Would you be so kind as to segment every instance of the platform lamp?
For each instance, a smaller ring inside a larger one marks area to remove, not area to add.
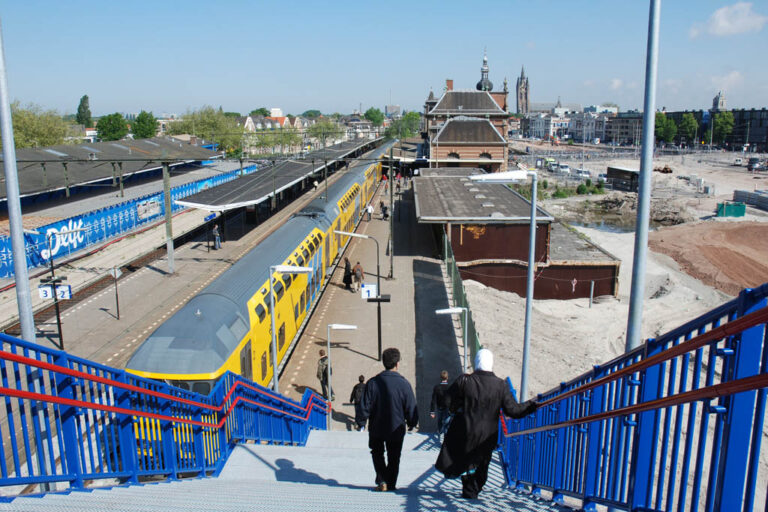
[[[334,233],[344,236],[347,236],[357,238],[373,240],[376,245],[377,273],[377,299],[381,299],[380,274],[380,254],[378,241],[372,236],[349,232],[335,230]],[[377,300],[377,317],[378,351],[378,360],[381,361],[382,347],[381,311],[381,300]]]
[[[469,369],[468,364],[468,351],[467,338],[468,326],[467,322],[468,318],[468,307],[453,307],[445,309],[435,310],[435,313],[439,315],[454,315],[463,313],[463,344],[464,348],[463,359],[463,366],[462,373],[468,373]]]
[[[271,340],[271,346],[273,370],[273,391],[278,394],[278,375],[277,352],[276,330],[275,319],[275,304],[273,286],[273,274],[277,273],[282,274],[313,274],[313,267],[303,267],[287,265],[275,265],[269,267],[270,271],[269,275],[270,291],[270,306],[271,328],[272,333]]]
[[[328,372],[327,379],[328,392],[330,396],[333,396],[331,377],[332,373],[331,356],[331,330],[357,330],[357,325],[339,324],[327,324],[327,352],[328,362],[326,371]],[[328,430],[330,430],[330,425],[331,417],[329,414],[327,418],[328,426]]]
[[[487,183],[507,184],[520,182],[530,175],[532,179],[531,190],[531,201],[529,237],[529,249],[527,269],[526,301],[523,354],[521,374],[520,397],[521,402],[526,400],[527,394],[528,375],[530,344],[531,320],[534,286],[535,245],[536,237],[536,212],[537,190],[537,173],[533,171],[518,170],[504,172],[475,175],[469,176],[472,181]]]

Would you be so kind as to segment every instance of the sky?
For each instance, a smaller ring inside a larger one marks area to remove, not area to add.
[[[530,101],[593,104],[614,102],[623,110],[643,107],[649,0],[487,0],[483,2],[390,0],[386,2],[335,1],[135,0],[128,2],[5,0],[0,3],[0,16],[11,99],[73,114],[82,95],[88,94],[93,115],[147,111],[178,114],[207,105],[243,113],[259,107],[281,107],[284,113],[298,114],[312,108],[328,114],[398,104],[407,110],[421,110],[431,87],[439,96],[448,77],[457,89],[473,89],[480,76],[483,52],[487,52],[494,90],[502,88],[505,77],[509,80],[510,102],[514,110],[514,86],[523,65],[530,80]],[[725,93],[728,108],[768,108],[768,1],[664,0],[661,9],[657,106],[669,110],[708,109],[719,89]]]

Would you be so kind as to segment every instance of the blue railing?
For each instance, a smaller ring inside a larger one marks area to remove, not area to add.
[[[224,374],[208,397],[83,359],[0,334],[0,377],[1,381],[0,396],[5,406],[0,414],[0,486],[64,482],[75,488],[83,487],[85,480],[112,479],[135,482],[142,476],[161,475],[173,480],[181,475],[206,475],[220,472],[235,442],[247,440],[270,443],[304,445],[311,429],[326,429],[327,403],[314,392],[307,390],[298,403],[231,373]]]
[[[503,420],[500,439],[504,472],[510,485],[550,491],[557,502],[569,496],[581,499],[586,510],[594,510],[597,504],[644,511],[695,510],[753,510],[756,501],[761,511],[766,506],[765,467],[759,467],[768,380],[768,347],[766,335],[768,283],[742,292],[738,298],[636,349],[538,397],[542,406],[535,414],[520,420]]]

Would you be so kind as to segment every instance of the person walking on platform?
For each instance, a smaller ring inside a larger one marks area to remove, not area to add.
[[[430,407],[430,418],[437,418],[437,432],[438,436],[445,433],[450,417],[449,411],[450,401],[450,397],[447,392],[449,387],[448,384],[448,372],[444,370],[440,373],[441,382],[434,386],[432,396]]]
[[[522,418],[536,411],[538,405],[533,401],[528,401],[522,404],[517,403],[505,381],[492,373],[493,355],[490,350],[482,349],[477,354],[475,360],[475,371],[471,374],[461,375],[449,386],[450,410],[454,415],[446,434],[435,466],[447,478],[462,477],[462,497],[468,499],[476,499],[487,479],[488,469],[498,437],[499,410],[513,418]]]
[[[335,396],[332,389],[329,388],[329,377],[332,370],[331,370],[325,350],[320,349],[319,353],[320,359],[318,360],[317,371],[317,377],[321,384],[322,389],[322,393],[326,400],[335,400]]]
[[[370,222],[372,218],[373,210],[374,210],[372,204],[369,204],[366,206],[367,220],[368,221]]]
[[[362,401],[364,394],[366,385],[364,376],[360,375],[358,378],[358,382],[353,388],[350,397],[350,402],[354,404],[355,412],[355,420],[358,431],[365,431],[365,419],[363,419],[362,408]]]
[[[346,290],[355,291],[351,289],[352,280],[352,271],[351,264],[348,258],[346,256],[344,259],[344,268],[343,281]]]
[[[396,489],[402,447],[407,427],[409,431],[418,425],[418,413],[415,395],[409,382],[399,372],[400,351],[395,348],[388,348],[382,352],[382,360],[385,370],[368,381],[363,398],[362,419],[368,420],[369,442],[375,473],[376,491],[392,491]],[[385,451],[388,457],[385,463]]]
[[[352,270],[353,274],[353,291],[357,292],[359,290],[364,278],[364,271],[359,261],[358,261]]]
[[[221,241],[219,228],[218,224],[214,224],[213,231],[212,229],[212,233],[214,240],[214,249],[217,250],[221,248]]]

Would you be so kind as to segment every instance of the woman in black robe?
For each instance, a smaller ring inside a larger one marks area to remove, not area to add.
[[[352,276],[351,264],[348,258],[346,256],[344,259],[344,267],[343,282],[346,290],[351,290]]]
[[[450,398],[450,409],[454,417],[446,434],[435,467],[444,474],[446,478],[462,477],[462,497],[471,499],[476,498],[487,480],[488,469],[498,437],[499,411],[512,418],[522,418],[536,411],[537,405],[534,401],[528,401],[522,404],[517,403],[505,381],[492,373],[493,355],[488,349],[480,349],[475,360],[475,371],[471,374],[465,374],[459,377],[453,382],[448,391]]]

